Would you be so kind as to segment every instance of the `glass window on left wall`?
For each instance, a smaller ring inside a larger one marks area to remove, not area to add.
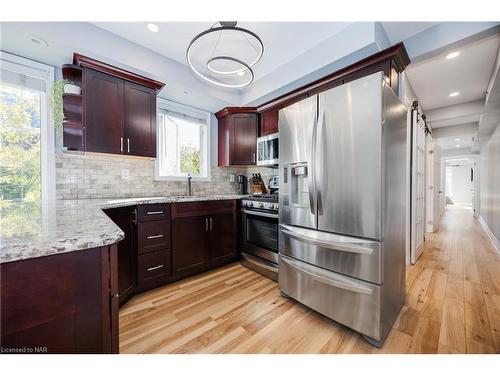
[[[53,82],[53,68],[44,69],[40,70],[39,63],[33,62],[36,67],[30,67],[28,60],[2,53],[0,63],[1,68],[0,73],[0,201],[6,202],[13,201],[39,201],[53,193],[54,175],[54,165],[48,165],[54,163],[54,137],[53,127],[49,125],[48,94],[51,87],[50,78]]]

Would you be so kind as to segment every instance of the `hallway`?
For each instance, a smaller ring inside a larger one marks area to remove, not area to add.
[[[413,337],[412,344],[416,352],[463,353],[500,353],[500,256],[493,247],[478,221],[474,219],[470,209],[454,207],[447,207],[438,232],[426,234],[425,250],[416,265],[407,267],[407,300],[395,328]]]
[[[500,353],[500,256],[495,251],[478,222],[467,209],[450,208],[446,210],[439,232],[427,235],[426,248],[416,265],[407,267],[407,300],[382,349],[373,348],[358,334],[287,298],[281,297],[276,283],[236,263],[136,296],[120,310],[120,353]]]

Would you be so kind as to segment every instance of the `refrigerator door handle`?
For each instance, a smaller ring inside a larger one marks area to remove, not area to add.
[[[365,255],[370,255],[373,253],[373,249],[368,247],[357,245],[350,244],[348,245],[337,242],[328,242],[299,233],[288,227],[281,225],[281,232],[285,235],[291,238],[313,245],[333,250],[355,253]]]
[[[317,132],[318,120],[319,119],[315,118],[312,133],[311,146],[311,150],[309,158],[308,169],[308,190],[309,196],[310,210],[311,214],[316,215],[316,203],[314,198],[316,189],[316,182],[315,178],[316,174],[315,168],[316,168],[315,162],[316,156],[316,138]]]
[[[369,288],[354,282],[349,282],[337,280],[332,277],[327,278],[311,270],[308,270],[309,266],[290,259],[286,259],[282,256],[280,256],[280,261],[286,263],[290,267],[295,269],[309,276],[310,276],[324,284],[337,288],[352,291],[352,292],[370,295],[374,292]]]
[[[315,184],[317,200],[318,215],[323,215],[322,189],[323,187],[325,174],[324,165],[324,159],[323,155],[324,153],[323,142],[325,133],[323,131],[325,123],[324,118],[325,114],[320,105],[320,110],[318,124],[317,129],[316,142],[319,137],[322,147],[319,153],[317,149],[317,144],[315,147],[315,154],[317,155],[317,159],[314,160],[315,168],[320,168],[315,170],[315,177],[316,179]]]

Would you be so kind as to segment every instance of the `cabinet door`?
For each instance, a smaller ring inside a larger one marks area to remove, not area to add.
[[[120,154],[123,153],[124,119],[124,80],[90,69],[84,69],[84,97],[85,117],[86,139],[86,151]]]
[[[257,114],[237,114],[231,115],[232,127],[232,140],[231,165],[254,165],[256,162],[256,145],[258,129],[258,119]]]
[[[216,265],[236,257],[236,218],[234,213],[230,213],[228,214],[223,214],[211,215],[209,218],[209,233],[210,255],[211,264]]]
[[[156,157],[156,90],[125,81],[124,87],[125,107],[125,128],[124,153],[137,156],[143,156]]]
[[[209,258],[207,238],[208,224],[208,217],[200,216],[202,217],[195,217],[179,219],[172,222],[172,264],[174,276],[186,276],[197,272],[206,268]]]
[[[135,208],[123,208],[106,211],[107,214],[114,223],[123,231],[125,235],[124,239],[117,244],[118,248],[118,289],[120,304],[127,300],[133,293],[136,285],[136,264],[137,260],[136,249],[136,226],[134,222],[135,214]]]
[[[275,108],[262,113],[261,115],[260,132],[260,136],[263,136],[276,133],[278,132],[278,124],[279,112],[279,108]]]

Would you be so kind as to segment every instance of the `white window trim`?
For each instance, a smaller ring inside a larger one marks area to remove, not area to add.
[[[168,111],[174,111],[195,117],[205,118],[207,122],[207,177],[201,177],[193,176],[191,181],[204,181],[208,182],[211,181],[211,113],[209,112],[192,107],[174,102],[163,98],[157,97],[157,115],[161,110]],[[155,180],[162,181],[185,181],[187,177],[181,176],[159,176],[159,162],[157,157],[155,160]],[[159,120],[160,116],[157,116],[157,125],[156,134],[159,134],[159,127],[160,125]],[[159,150],[159,138],[157,135],[156,143],[157,150]]]
[[[0,51],[0,65],[7,67],[10,70],[45,81],[46,95],[42,97],[41,110],[41,173],[41,189],[42,205],[45,206],[55,200],[56,194],[55,150],[55,130],[51,112],[49,106],[49,99],[55,79],[55,68],[51,66],[25,58],[2,51]]]

